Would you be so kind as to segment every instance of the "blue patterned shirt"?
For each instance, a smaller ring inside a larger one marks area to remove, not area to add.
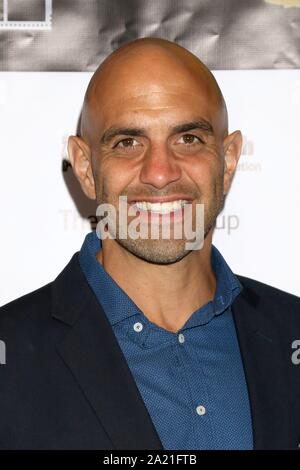
[[[121,348],[164,448],[172,450],[223,449],[253,449],[252,425],[248,392],[231,307],[233,300],[241,291],[241,284],[233,273],[216,247],[212,245],[211,262],[217,281],[215,297],[192,314],[181,329],[176,333],[168,331],[151,322],[111,277],[97,260],[95,254],[101,247],[101,242],[94,231],[86,236],[79,254],[80,265],[87,280],[103,309]],[[123,393],[120,388],[120,400]]]

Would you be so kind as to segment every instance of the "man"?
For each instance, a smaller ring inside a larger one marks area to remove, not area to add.
[[[292,359],[294,341],[300,338],[300,302],[297,297],[256,281],[234,274],[212,242],[213,229],[231,184],[241,151],[242,139],[240,131],[228,133],[226,105],[218,85],[209,70],[193,55],[178,45],[159,39],[141,39],[128,44],[111,54],[99,67],[89,84],[83,105],[80,136],[70,136],[68,149],[73,169],[85,194],[101,204],[114,209],[117,217],[105,220],[102,230],[87,235],[82,247],[55,281],[3,307],[0,314],[0,334],[6,345],[6,364],[0,367],[0,448],[19,449],[269,449],[297,448],[300,441],[300,407],[296,400],[300,385],[300,367]],[[121,237],[121,231],[132,223],[135,215],[140,215],[140,228],[149,228],[153,216],[159,229],[169,220],[170,237]],[[186,207],[196,234],[203,229],[203,242],[197,248],[187,248],[188,236],[175,237],[175,226],[185,220],[183,214]],[[120,222],[120,197],[125,197],[126,217]],[[197,207],[204,207],[202,223],[197,216]],[[116,219],[116,232],[109,223]]]

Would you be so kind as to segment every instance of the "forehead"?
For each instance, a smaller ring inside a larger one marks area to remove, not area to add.
[[[203,118],[211,121],[213,117],[211,102],[205,100],[202,96],[181,88],[176,89],[160,90],[149,89],[148,92],[128,94],[112,98],[105,104],[99,108],[99,112],[97,118],[98,126],[103,128],[119,124],[121,125],[130,123],[136,126],[147,127],[157,127],[174,124],[178,121],[189,121],[200,114]]]
[[[211,99],[204,93],[198,92],[192,89],[180,86],[169,87],[153,87],[149,85],[149,87],[133,88],[126,86],[122,90],[118,90],[103,99],[97,100],[92,108],[92,117],[93,123],[97,132],[110,126],[132,124],[143,127],[152,126],[171,125],[179,122],[193,120],[195,116],[201,116],[212,123],[213,127],[217,126],[219,115],[220,114],[218,104]]]
[[[89,91],[88,98],[89,113],[94,127],[97,131],[111,125],[124,124],[128,121],[138,123],[143,122],[143,127],[154,122],[175,121],[188,120],[200,115],[211,122],[215,121],[217,127],[220,111],[220,98],[215,86],[208,72],[198,67],[184,65],[175,58],[160,58],[150,55],[124,59],[116,64],[107,67],[96,76]]]

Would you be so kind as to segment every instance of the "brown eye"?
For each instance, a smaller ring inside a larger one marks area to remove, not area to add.
[[[203,141],[197,136],[190,134],[185,134],[181,136],[178,142],[180,143],[189,144],[189,145],[197,143],[203,143]]]
[[[125,138],[127,139],[123,139],[116,144],[115,147],[127,148],[134,147],[137,143],[137,141],[135,139],[131,138]]]

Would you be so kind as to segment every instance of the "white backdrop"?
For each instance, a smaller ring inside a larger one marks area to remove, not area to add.
[[[66,137],[75,131],[85,89],[91,76],[90,72],[1,72],[0,77],[0,110],[1,174],[0,197],[1,205],[0,282],[0,306],[54,279],[75,251],[79,250],[85,235],[90,229],[90,223],[80,214],[92,214],[92,206],[82,198],[78,209],[71,195],[80,193],[71,170],[62,172],[62,160],[66,155]],[[230,120],[230,131],[240,128],[244,136],[244,149],[234,181],[224,209],[218,218],[213,242],[221,251],[234,272],[254,278],[300,296],[300,287],[298,269],[300,262],[298,244],[299,240],[300,174],[300,69],[289,70],[252,70],[216,71],[215,75],[220,85],[228,105]]]

